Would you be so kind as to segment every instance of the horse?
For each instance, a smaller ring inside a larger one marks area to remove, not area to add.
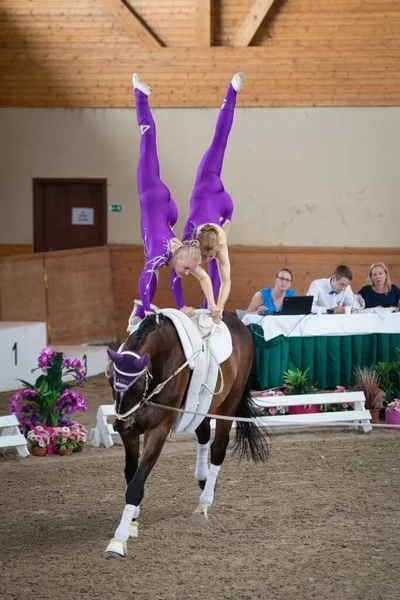
[[[160,454],[177,414],[176,410],[182,407],[191,376],[191,372],[175,327],[168,317],[160,314],[147,316],[136,331],[130,335],[118,353],[108,350],[113,369],[109,379],[115,403],[115,416],[114,429],[120,433],[125,449],[126,503],[120,523],[104,554],[105,559],[126,557],[128,538],[138,536],[138,519],[145,483]],[[215,389],[220,389],[223,380],[223,392],[213,397],[209,412],[216,411],[216,415],[243,418],[237,421],[236,437],[232,444],[239,457],[259,462],[266,461],[268,454],[268,441],[264,431],[254,420],[261,415],[250,394],[249,381],[254,351],[252,339],[246,327],[235,314],[224,311],[223,320],[231,333],[233,350],[231,356],[220,365],[220,371]],[[208,458],[210,435],[210,418],[206,416],[195,431],[198,443],[195,477],[201,489],[199,505],[195,511],[201,521],[207,522],[209,509],[213,503],[216,480],[221,466],[225,458],[233,420],[217,420],[214,439],[211,445],[211,464],[208,468]],[[144,434],[143,454],[139,463],[140,435]],[[115,378],[116,368],[120,374],[119,381]]]

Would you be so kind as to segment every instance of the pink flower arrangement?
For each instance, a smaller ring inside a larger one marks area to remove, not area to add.
[[[32,372],[39,370],[43,372],[36,380],[34,384],[21,380],[24,388],[13,395],[10,404],[10,413],[16,415],[21,426],[29,427],[41,424],[48,426],[67,425],[70,414],[76,411],[87,411],[86,400],[82,395],[71,389],[74,385],[79,386],[83,384],[85,373],[81,362],[77,359],[72,359],[50,347],[41,350],[38,359],[38,367],[34,368]],[[71,376],[76,381],[72,383],[63,381],[64,376]]]
[[[27,436],[28,443],[30,448],[45,448],[49,445],[50,441],[50,434],[41,426],[39,425],[30,430]]]
[[[393,399],[395,400],[386,406],[386,411],[389,412],[399,412],[400,414],[400,399]]]
[[[286,414],[286,409],[282,406],[278,406],[274,407],[266,407],[262,409],[262,414],[266,416],[271,416],[282,415]],[[284,392],[280,390],[275,390],[271,389],[266,391],[261,394],[262,397],[280,397],[285,396]]]
[[[345,386],[338,385],[335,390],[334,393],[341,393],[346,392],[346,390]]]

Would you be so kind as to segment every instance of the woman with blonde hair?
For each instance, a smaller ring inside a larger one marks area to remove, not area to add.
[[[227,236],[230,230],[233,211],[233,202],[231,196],[225,191],[221,178],[221,174],[226,147],[233,122],[237,93],[243,86],[246,78],[243,73],[236,73],[229,86],[217,120],[214,136],[209,148],[203,157],[198,169],[190,202],[190,209],[189,216],[184,228],[183,240],[197,239],[200,243],[202,261],[209,263],[208,272],[212,282],[214,298],[217,298],[217,307],[222,311],[229,296],[231,285],[231,276],[230,263],[227,242]],[[177,306],[184,306],[181,283],[172,271],[171,278],[171,286]]]
[[[133,79],[137,118],[141,133],[140,151],[137,172],[137,179],[141,210],[141,230],[144,247],[145,259],[145,265],[139,281],[139,293],[142,304],[135,312],[135,316],[141,318],[152,312],[150,304],[156,292],[158,279],[158,269],[163,266],[168,266],[172,267],[177,278],[192,274],[197,278],[207,299],[213,320],[217,323],[221,322],[222,311],[217,309],[213,294],[211,281],[206,271],[199,266],[201,260],[200,243],[196,240],[187,240],[182,242],[175,236],[173,229],[178,217],[177,208],[168,188],[161,180],[156,144],[156,133],[155,124],[149,106],[148,97],[152,91],[150,87],[141,82],[137,74],[134,74]],[[194,310],[189,307],[185,312],[191,314]]]
[[[388,270],[385,264],[381,262],[376,262],[371,265],[366,283],[358,292],[364,299],[366,308],[373,308],[378,307],[391,308],[395,311],[399,311],[400,295],[400,289],[395,285],[391,283],[391,281]]]

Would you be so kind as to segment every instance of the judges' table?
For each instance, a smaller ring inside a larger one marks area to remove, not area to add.
[[[309,368],[309,379],[321,389],[332,389],[339,385],[349,386],[352,382],[352,373],[355,366],[373,365],[381,361],[390,361],[398,358],[395,351],[400,345],[400,313],[392,313],[384,310],[376,313],[286,316],[280,315],[274,316],[244,315],[243,322],[248,328],[253,338],[255,353],[253,375],[258,381],[261,390],[281,385],[284,372],[288,369],[298,368],[302,370]]]

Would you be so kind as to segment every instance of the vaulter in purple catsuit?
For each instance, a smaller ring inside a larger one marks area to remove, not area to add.
[[[209,262],[208,271],[212,282],[214,298],[217,299],[217,307],[222,311],[229,296],[231,287],[230,264],[227,242],[227,236],[230,229],[234,205],[231,197],[225,190],[221,178],[221,172],[229,135],[233,122],[237,93],[243,86],[246,78],[243,73],[236,73],[233,78],[227,90],[226,95],[218,116],[214,135],[211,145],[203,157],[198,169],[190,202],[190,209],[189,216],[184,228],[183,241],[197,239],[200,243],[202,262]],[[171,274],[171,286],[177,306],[191,316],[193,310],[189,307],[185,307],[182,292],[181,280],[173,270]],[[207,297],[204,304],[207,306]]]
[[[141,210],[141,232],[144,245],[145,261],[145,266],[139,281],[139,293],[142,304],[136,311],[135,316],[141,318],[152,312],[150,304],[156,292],[159,267],[168,266],[173,268],[178,278],[192,274],[199,280],[203,291],[209,303],[213,320],[218,323],[222,317],[222,311],[217,309],[213,294],[211,281],[206,271],[199,266],[201,261],[200,243],[195,240],[188,240],[183,243],[175,236],[173,229],[178,217],[177,208],[168,188],[161,180],[156,144],[156,127],[149,106],[148,97],[152,91],[150,87],[141,82],[137,74],[133,75],[133,83],[136,105],[137,120],[141,131],[140,151],[137,172],[137,179]]]
[[[227,243],[233,209],[232,199],[224,189],[220,176],[227,142],[232,123],[237,91],[241,89],[245,80],[244,74],[238,73],[233,78],[220,111],[212,144],[204,156],[199,167],[190,203],[190,214],[184,230],[184,241],[180,242],[172,231],[178,216],[177,208],[168,188],[161,180],[156,145],[156,132],[148,101],[152,89],[140,81],[136,73],[133,78],[137,118],[141,133],[141,138],[137,177],[141,209],[141,229],[145,255],[145,266],[139,281],[139,293],[143,306],[136,311],[136,316],[142,318],[151,311],[150,303],[156,292],[158,269],[163,266],[172,266],[171,285],[177,307],[192,317],[193,309],[184,305],[180,279],[185,275],[194,274],[199,280],[214,321],[220,323],[223,309],[230,292],[230,266]],[[199,265],[201,261],[209,262],[210,277]],[[222,283],[217,305],[214,299],[220,287],[220,279]]]

